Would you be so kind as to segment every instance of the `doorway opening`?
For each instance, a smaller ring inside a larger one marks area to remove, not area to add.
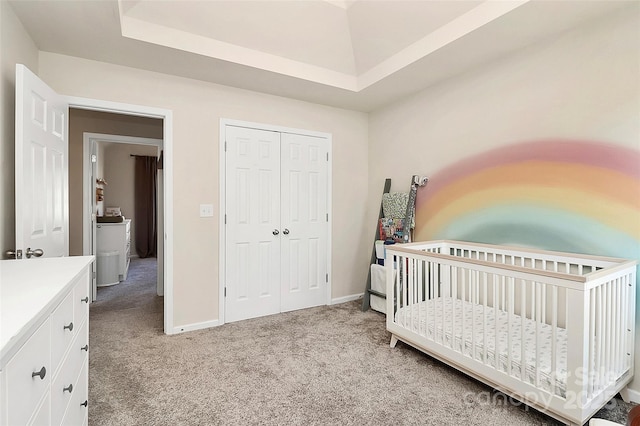
[[[83,253],[98,256],[97,271],[93,278],[92,297],[94,301],[98,299],[98,287],[113,285],[126,280],[129,269],[129,259],[152,258],[155,266],[156,295],[164,296],[164,247],[162,238],[157,237],[163,235],[163,198],[164,177],[161,160],[163,149],[163,139],[157,139],[83,132],[83,206],[85,213],[83,217]],[[142,176],[137,161],[151,160],[154,167]],[[150,271],[150,261],[133,263],[137,266],[144,263],[146,271]],[[141,188],[141,183],[147,183],[146,189]]]
[[[153,258],[138,259],[135,238],[136,221],[134,220],[135,188],[134,170],[137,158],[162,159],[165,146],[165,117],[146,116],[107,111],[93,110],[71,107],[69,111],[69,131],[70,153],[76,153],[81,160],[70,162],[70,181],[83,183],[71,187],[70,214],[70,223],[75,224],[70,227],[70,254],[95,255],[98,260],[94,265],[93,275],[92,300],[96,301],[98,293],[97,285],[100,278],[100,250],[96,236],[98,226],[104,230],[117,228],[127,223],[127,245],[116,254],[119,263],[126,265],[126,270],[116,267],[115,278],[109,278],[111,284],[123,284],[120,292],[142,281],[152,286],[149,297],[165,295],[165,270],[166,265],[164,213],[165,174],[161,162],[157,174],[155,196],[155,213],[153,220],[157,244],[152,252],[145,250],[145,254]],[[171,328],[167,326],[171,315],[166,298],[156,298],[155,304],[160,306],[159,312],[163,312],[165,333],[172,334]],[[99,219],[105,219],[106,207],[119,207],[122,223],[99,223]],[[102,291],[107,295],[112,292]]]

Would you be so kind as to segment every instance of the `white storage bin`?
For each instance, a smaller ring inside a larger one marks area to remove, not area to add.
[[[384,266],[376,264],[371,264],[371,289],[386,295],[386,270]],[[386,313],[386,299],[377,296],[372,294],[370,297],[370,307],[374,310],[382,313]]]
[[[106,252],[99,252],[97,255],[97,287],[107,286],[114,285],[119,283],[119,251],[108,251]]]

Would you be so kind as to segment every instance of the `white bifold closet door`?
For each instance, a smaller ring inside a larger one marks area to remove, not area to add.
[[[226,279],[225,320],[229,322],[326,304],[327,299],[328,225],[328,142],[326,138],[254,129],[226,125],[226,214],[225,275]]]

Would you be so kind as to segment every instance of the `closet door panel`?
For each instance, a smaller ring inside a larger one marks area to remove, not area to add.
[[[232,126],[226,126],[226,185],[230,190],[226,191],[226,284],[226,321],[231,322],[280,312],[280,253],[281,249],[280,218],[280,133]]]
[[[327,304],[327,255],[328,223],[327,215],[328,165],[328,141],[324,138],[283,133],[281,137],[281,151],[282,201],[281,222],[283,231],[281,271],[282,312]]]

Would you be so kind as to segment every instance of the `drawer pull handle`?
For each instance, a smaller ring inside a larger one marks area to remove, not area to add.
[[[82,299],[81,298],[81,302],[88,303],[89,299],[88,296]]]
[[[38,376],[39,376],[42,381],[45,377],[46,373],[46,368],[43,366],[39,372],[32,372],[32,378]]]
[[[79,405],[86,407],[88,406],[88,400],[85,400],[84,402]]]
[[[73,389],[73,385],[71,383],[68,387],[64,387],[63,390],[63,392],[68,391],[70,393],[72,393]]]
[[[80,349],[88,352],[89,347],[87,343],[84,347],[80,347],[82,348]]]
[[[74,330],[73,329],[73,322],[72,322],[68,325],[63,327],[63,329],[68,329],[70,331]]]

